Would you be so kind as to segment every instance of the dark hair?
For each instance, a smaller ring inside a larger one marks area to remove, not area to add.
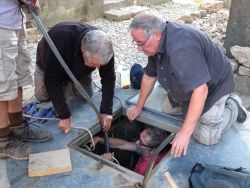
[[[153,148],[157,148],[164,140],[167,137],[168,133],[168,132],[164,130],[158,128],[152,127],[148,128],[145,129],[145,130],[149,135],[151,138],[148,144],[146,145],[149,147]]]

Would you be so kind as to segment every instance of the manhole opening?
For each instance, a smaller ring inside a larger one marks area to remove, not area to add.
[[[152,153],[154,152],[157,147],[166,137],[170,135],[170,133],[164,130],[157,128],[151,126],[137,121],[133,122],[128,121],[127,118],[122,116],[122,117],[114,122],[113,123],[108,135],[111,138],[115,138],[125,140],[129,142],[136,143],[138,147],[140,151],[130,151],[116,148],[112,148],[112,146],[110,143],[110,152],[113,152],[115,160],[109,162],[113,163],[117,163],[116,160],[118,161],[121,166],[129,170],[133,171],[142,175],[144,175],[150,162]],[[84,153],[89,153],[90,143],[90,138],[87,133],[82,142],[77,141],[79,149],[84,151]],[[105,152],[105,148],[103,143],[99,143],[95,145],[95,150],[90,152],[93,153],[89,156],[102,156]],[[156,166],[165,155],[170,149],[170,144],[168,144],[160,153],[155,161],[156,161]],[[152,131],[157,131],[157,133],[154,137],[159,144],[148,142],[149,140],[146,138],[148,134],[152,133]],[[103,132],[100,131],[96,134],[92,136],[99,137],[103,138]],[[145,148],[145,144],[156,144],[154,148]],[[160,135],[159,134],[163,137],[161,142],[159,142],[159,138],[155,138]],[[145,131],[147,135],[145,138]],[[150,129],[150,131],[147,130]]]

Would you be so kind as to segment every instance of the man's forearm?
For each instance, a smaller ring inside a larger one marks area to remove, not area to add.
[[[132,143],[122,139],[114,138],[109,138],[109,143],[111,148],[116,148],[124,150],[135,151],[136,149],[135,143]],[[97,137],[99,142],[103,144],[104,144],[104,139],[101,137]]]
[[[151,77],[145,74],[144,73],[142,80],[142,81],[139,97],[138,101],[136,106],[140,109],[142,109],[148,97],[152,91],[153,88],[157,79],[156,77]]]
[[[191,136],[197,123],[197,122],[201,115],[204,108],[204,107],[208,92],[208,89],[207,84],[204,84],[199,87],[193,90],[193,91],[189,105],[187,114],[183,124],[182,128],[185,132]]]
[[[121,145],[125,144],[127,141],[121,139],[113,138],[109,138],[109,143],[111,148],[117,148]],[[98,137],[100,143],[104,144],[104,139],[102,137]]]

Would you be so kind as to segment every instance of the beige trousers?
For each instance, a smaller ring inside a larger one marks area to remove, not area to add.
[[[227,97],[230,95],[226,95],[220,99],[205,113],[201,116],[197,125],[193,133],[193,138],[198,142],[206,145],[210,145],[217,144],[225,130],[229,128],[236,122],[238,114],[238,108],[234,101],[231,101],[233,100]]]
[[[48,94],[44,84],[44,73],[37,65],[34,73],[35,89],[35,95],[38,101],[42,102],[50,100],[50,98],[49,94]],[[92,74],[88,75],[79,80],[84,89],[88,94],[91,98],[93,96],[92,83],[91,85],[92,81],[91,75]],[[67,96],[80,96],[80,95],[74,86],[71,82],[69,82],[65,85],[64,89],[66,93],[67,91]]]
[[[11,30],[0,28],[0,101],[7,101],[15,99],[17,96],[17,88],[20,87],[32,84],[33,83],[31,73],[29,68],[31,63],[31,60],[27,48],[25,28],[18,30]]]
[[[228,99],[229,95],[226,95],[220,99],[205,113],[201,116],[192,135],[194,139],[198,142],[202,144],[209,145],[217,144],[219,141],[224,131],[231,127],[234,122],[236,122],[238,114],[238,110],[237,106],[233,100],[229,98]],[[180,111],[181,109],[177,107],[173,109],[170,108],[171,105],[169,103],[167,97],[165,97],[164,100],[163,105],[165,105],[163,108],[165,112],[174,115],[180,115]]]

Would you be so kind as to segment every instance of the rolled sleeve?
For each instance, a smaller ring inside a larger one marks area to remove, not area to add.
[[[157,72],[156,61],[156,57],[154,56],[150,56],[152,57],[148,57],[148,63],[146,67],[145,68],[145,74],[151,77],[157,77]]]

